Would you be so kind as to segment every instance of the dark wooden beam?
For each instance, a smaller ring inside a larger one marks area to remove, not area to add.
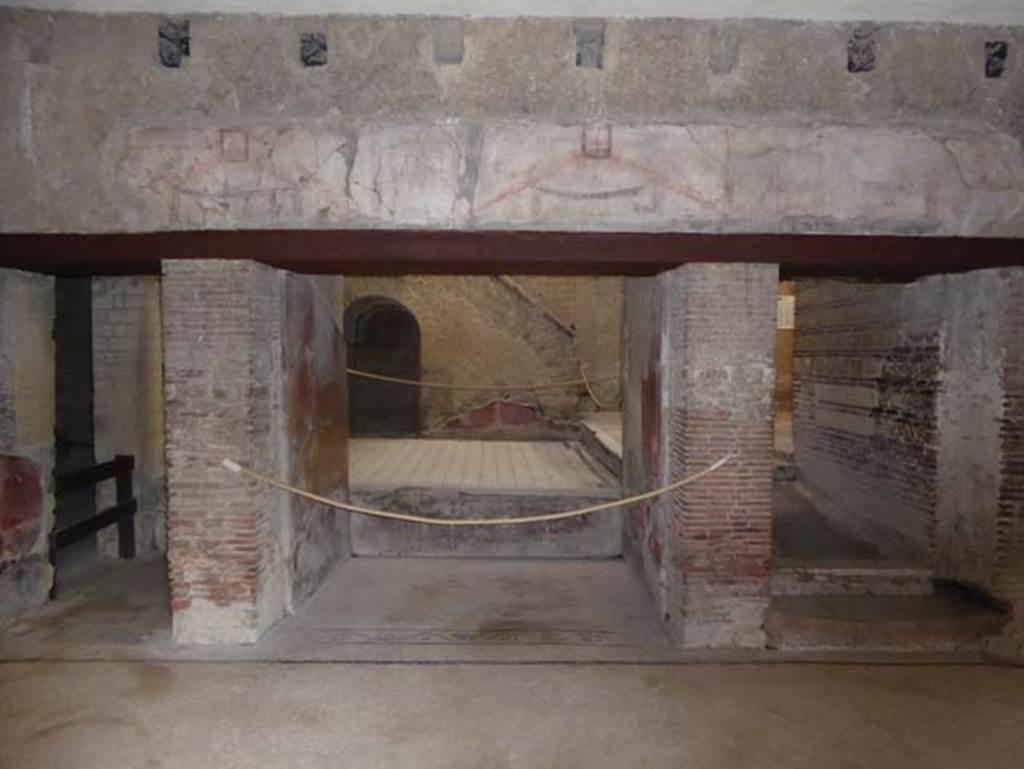
[[[169,231],[142,233],[55,234],[51,233],[0,233],[0,266],[61,275],[134,274],[158,273],[163,259],[248,259],[304,273],[379,274],[594,274],[649,275],[689,262],[764,262],[780,264],[785,275],[846,275],[892,279],[989,267],[1024,264],[1024,239],[854,235],[508,231],[362,230],[291,230]]]

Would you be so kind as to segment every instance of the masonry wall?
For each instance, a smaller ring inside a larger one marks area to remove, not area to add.
[[[251,643],[313,591],[332,564],[347,551],[347,520],[227,471],[220,463],[227,458],[267,475],[319,492],[343,494],[347,475],[347,439],[344,380],[344,352],[333,322],[329,280],[296,276],[251,262],[165,261],[162,284],[163,293],[168,481],[168,554],[174,634],[178,641],[200,643]]]
[[[1000,488],[1005,470],[1004,448],[1001,433],[1006,415],[1006,367],[1013,365],[1013,349],[1007,338],[1012,328],[1013,299],[1011,289],[1016,270],[983,270],[960,275],[936,276],[920,281],[921,288],[934,293],[942,311],[940,330],[941,361],[936,410],[938,440],[934,551],[935,567],[940,576],[996,593]]]
[[[400,302],[415,314],[421,330],[421,378],[429,381],[482,384],[523,384],[581,379],[580,362],[591,376],[619,373],[618,355],[621,311],[621,280],[613,278],[551,278],[451,276],[406,276],[402,277],[351,277],[346,280],[345,306],[363,296],[387,296]],[[503,393],[424,389],[420,391],[421,427],[427,432],[447,425],[451,420],[504,397]],[[572,421],[595,407],[583,386],[554,390],[509,392],[508,396],[513,402],[536,408],[541,418],[557,422]],[[613,408],[617,405],[618,382],[594,384],[599,398]]]
[[[53,521],[52,475],[54,442],[54,347],[51,333],[54,315],[54,286],[52,278],[13,270],[0,270],[0,625],[43,603],[53,580],[53,573],[48,561],[48,537]]]
[[[162,318],[160,298],[160,280],[158,276],[106,277],[92,278],[92,314],[95,454],[98,462],[109,461],[115,454],[127,454],[135,457],[134,490],[138,505],[136,520],[136,546],[140,554],[165,551],[166,545],[166,491]],[[117,553],[116,529],[110,528],[99,533],[101,550],[110,555]],[[98,492],[98,510],[114,503],[113,483],[104,485]]]
[[[995,529],[997,556],[995,585],[997,594],[1010,602],[1014,612],[1014,627],[1008,634],[1016,638],[1017,653],[1024,652],[1024,271],[1018,268],[1012,271],[1006,282],[1006,320],[1000,335],[1004,351],[1002,362],[1002,417],[999,424],[999,437],[1001,452],[1001,481],[998,488],[998,516]]]
[[[1013,574],[1018,565],[1015,458],[1019,442],[1016,408],[1020,269],[1015,268],[930,277],[905,285],[862,284],[836,281],[800,281],[797,295],[796,458],[801,482],[811,491],[819,508],[837,525],[868,539],[893,555],[914,559],[935,569],[937,575],[980,588],[1007,602],[1019,601]]]
[[[729,461],[719,471],[671,494],[666,507],[668,541],[674,544],[665,557],[678,576],[669,579],[670,625],[687,646],[758,646],[763,644],[762,617],[767,606],[771,543],[774,412],[773,406],[778,280],[776,265],[723,265],[689,264],[665,274],[668,398],[666,453],[672,480],[690,475],[729,455]]]
[[[608,19],[601,68],[578,67],[572,18],[466,19],[460,23],[464,53],[459,64],[445,64],[434,37],[448,21],[429,17],[192,15],[190,56],[175,70],[158,63],[156,14],[83,14],[7,9],[0,11],[0,101],[9,106],[0,118],[0,230],[93,231],[257,227],[404,227],[961,234],[1024,235],[1024,159],[1021,152],[1024,67],[1012,52],[1002,78],[985,78],[985,41],[1005,40],[1011,52],[1024,48],[1021,28],[886,23],[869,33],[877,64],[870,72],[849,72],[847,59],[856,24],[666,19]],[[326,66],[304,67],[297,56],[300,32],[321,29],[330,44]]]
[[[558,319],[575,330],[575,353],[585,366],[588,376],[614,375],[621,371],[622,316],[624,279],[620,277],[601,277],[579,276],[555,277],[520,275],[513,279]],[[591,383],[602,408],[613,410],[620,407],[621,393],[621,381],[615,380]]]
[[[345,498],[348,487],[348,410],[343,333],[335,324],[332,300],[342,282],[342,278],[301,276],[284,273],[284,323],[282,359],[286,421],[286,456],[288,483],[320,495]],[[286,539],[290,541],[287,571],[291,589],[291,607],[296,607],[316,589],[331,568],[351,553],[348,514],[290,495],[286,500],[290,513],[286,518]]]
[[[623,334],[623,486],[627,494],[637,494],[668,483],[668,468],[663,453],[665,420],[663,411],[666,398],[662,351],[664,332],[664,282],[659,278],[627,278],[624,289]],[[624,547],[628,559],[642,571],[661,616],[666,616],[667,604],[663,551],[665,546],[664,499],[656,499],[629,508],[625,522]]]
[[[820,510],[837,525],[884,547],[893,555],[930,561],[934,546],[938,440],[936,406],[940,372],[940,319],[944,310],[941,295],[920,284],[898,285],[865,284],[839,281],[799,281],[797,294],[794,378],[795,419],[793,440],[801,481],[812,492]]]
[[[764,644],[762,625],[767,604],[771,534],[774,362],[778,282],[777,267],[754,265],[713,265],[693,263],[652,278],[627,280],[625,355],[624,471],[628,488],[646,490],[689,476],[726,457],[729,461],[712,474],[659,498],[655,503],[631,508],[627,526],[628,553],[640,563],[663,617],[676,640],[689,647],[755,647]]]
[[[282,495],[235,477],[219,465],[227,457],[263,472],[280,475],[282,459],[277,439],[283,411],[274,371],[280,371],[282,297],[273,270],[249,263],[166,261],[163,266],[164,350],[168,479],[168,557],[174,637],[180,642],[254,642],[267,627],[284,615],[287,605],[281,525],[285,504]]]

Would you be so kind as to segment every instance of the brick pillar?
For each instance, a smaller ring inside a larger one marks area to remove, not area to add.
[[[664,306],[663,338],[667,402],[663,431],[669,476],[674,479],[698,471],[728,453],[735,458],[720,471],[661,500],[660,511],[665,523],[665,616],[673,635],[687,647],[761,646],[764,642],[762,623],[768,599],[772,504],[774,351],[779,270],[773,265],[723,264],[688,264],[661,276]]]
[[[284,501],[281,494],[241,480],[219,466],[226,456],[271,475],[282,476],[282,451],[275,436],[280,436],[282,287],[278,271],[247,261],[165,261],[162,280],[167,476],[168,489],[167,536],[174,638],[185,643],[243,643],[256,641],[262,632],[285,613],[289,599],[281,541]]]
[[[1000,425],[1001,457],[998,515],[995,527],[997,548],[994,579],[994,591],[997,597],[1007,602],[1011,610],[1011,622],[998,649],[1024,658],[1024,268],[1016,267],[1001,271],[1007,290],[1007,299],[1001,325],[1002,356],[1002,417]]]

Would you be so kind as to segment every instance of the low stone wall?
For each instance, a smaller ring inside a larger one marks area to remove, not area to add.
[[[609,558],[622,554],[623,511],[618,508],[579,517],[525,525],[442,527],[404,522],[393,522],[361,515],[351,516],[353,554],[359,556],[401,556],[560,558]],[[587,491],[532,492],[521,494],[502,492],[474,492],[440,489],[404,489],[385,491],[353,490],[352,499],[355,504],[436,518],[480,518],[515,517],[573,509],[616,499],[621,495],[616,487],[603,492]]]

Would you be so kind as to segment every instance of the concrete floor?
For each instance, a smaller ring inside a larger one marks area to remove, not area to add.
[[[291,634],[328,641],[382,645],[403,645],[507,648],[533,647],[535,659],[547,659],[545,647],[616,648],[632,646],[668,648],[668,642],[643,584],[621,560],[587,561],[562,561],[420,558],[356,558],[339,569],[297,614],[270,634],[268,645],[273,646]]]
[[[1024,671],[981,667],[762,666],[426,665],[81,662],[0,664],[0,767],[138,769],[403,767],[452,769],[581,767],[853,769],[1017,768],[1024,753]]]
[[[681,653],[667,642],[642,585],[622,561],[567,562],[422,559],[356,559],[343,565],[302,609],[255,646],[214,649],[171,645],[161,562],[99,562],[79,569],[61,599],[0,635],[0,767],[187,769],[210,767],[485,767],[737,767],[1006,768],[1019,766],[1024,749],[1024,669],[990,667],[965,658],[915,656],[913,667],[888,664],[811,664],[809,655],[798,665],[776,652],[771,665],[745,664],[758,655],[735,656],[732,664],[707,664],[730,658]]]
[[[851,653],[698,653],[681,651],[666,638],[644,587],[624,562],[361,558],[343,564],[306,605],[253,646],[224,649],[175,646],[170,639],[164,564],[159,560],[74,562],[60,600],[0,633],[0,767],[176,769],[372,766],[389,767],[680,767],[891,768],[1018,767],[1024,754],[1024,669],[988,666],[976,654],[861,655],[857,666]],[[857,543],[827,541],[829,532],[782,531],[789,550],[849,555]]]
[[[179,646],[171,642],[165,567],[159,560],[99,563],[92,577],[68,588],[61,598],[0,633],[0,660],[47,658],[59,660],[109,658],[196,660],[378,661],[413,661],[424,663],[447,661],[516,662],[676,660],[677,653],[662,629],[644,585],[622,560],[563,561],[479,559],[355,558],[339,566],[295,615],[277,624],[257,645],[225,648]]]

